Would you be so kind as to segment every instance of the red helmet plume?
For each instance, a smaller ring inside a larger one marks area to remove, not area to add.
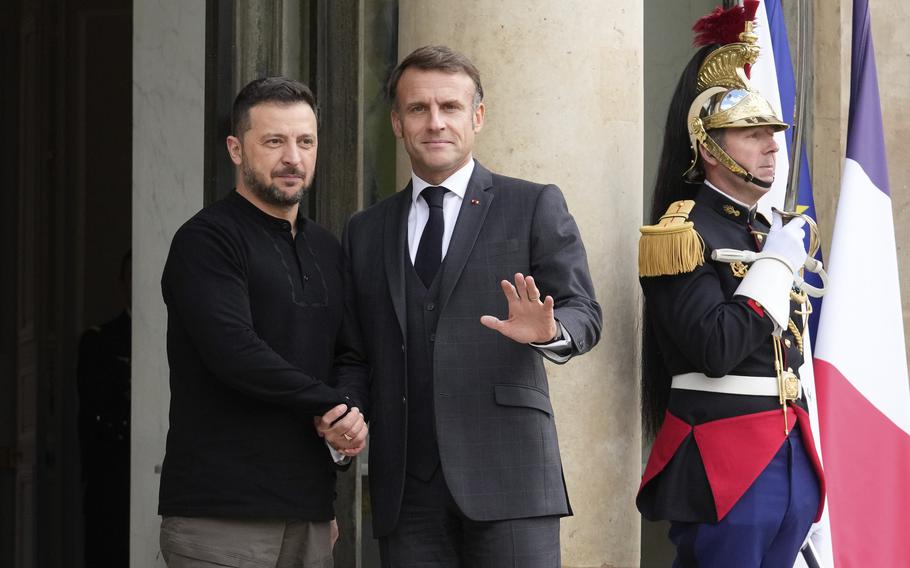
[[[693,44],[698,47],[714,44],[728,44],[740,41],[739,34],[743,32],[747,21],[753,21],[759,4],[759,0],[746,0],[743,6],[735,6],[726,10],[719,6],[709,14],[697,20],[692,29],[695,33]]]

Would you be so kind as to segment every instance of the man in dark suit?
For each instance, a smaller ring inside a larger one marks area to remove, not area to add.
[[[369,410],[371,432],[370,471],[374,534],[379,538],[384,566],[554,567],[559,565],[559,518],[570,514],[543,357],[560,363],[595,346],[601,331],[601,310],[594,297],[585,251],[576,225],[558,188],[493,174],[473,159],[472,148],[484,121],[483,92],[478,71],[465,56],[445,47],[422,47],[405,58],[393,72],[388,85],[393,129],[411,158],[412,178],[405,190],[352,217],[342,239],[347,260],[346,281],[349,304],[357,314],[372,372],[370,384],[348,385],[348,394]],[[331,440],[330,415],[318,427]]]

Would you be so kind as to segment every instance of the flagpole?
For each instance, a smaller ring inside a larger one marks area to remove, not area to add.
[[[808,96],[808,71],[811,54],[810,49],[809,36],[812,17],[812,0],[798,0],[797,23],[797,45],[796,97],[792,122],[792,138],[787,185],[784,202],[784,210],[789,212],[796,210],[799,187],[800,170],[802,154],[802,139]]]

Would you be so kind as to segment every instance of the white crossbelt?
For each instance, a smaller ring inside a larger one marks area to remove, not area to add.
[[[728,394],[762,396],[779,396],[777,377],[762,377],[731,375],[715,378],[711,378],[701,373],[691,373],[672,376],[672,388],[676,389],[693,390]],[[800,398],[802,395],[802,386],[800,382]]]

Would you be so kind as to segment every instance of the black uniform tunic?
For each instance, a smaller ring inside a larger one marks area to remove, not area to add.
[[[763,218],[708,186],[700,187],[689,219],[705,243],[705,263],[691,272],[678,275],[640,278],[649,315],[663,362],[671,376],[695,372],[714,378],[729,375],[776,377],[772,340],[773,321],[757,303],[734,293],[744,277],[729,264],[711,260],[711,251],[722,248],[758,251],[761,245],[756,233],[768,233],[769,227]],[[730,494],[749,487],[745,476],[759,473],[767,463],[757,463],[752,452],[756,445],[778,446],[784,439],[784,419],[778,397],[725,394],[693,390],[671,389],[667,418],[655,441],[637,501],[639,509],[646,518],[693,522],[710,522],[722,517],[732,505]],[[698,443],[691,427],[712,423],[701,432],[705,437],[720,435],[728,428],[746,428],[734,445],[723,447],[724,456],[706,454],[711,443]],[[785,365],[797,372],[803,361],[800,342],[790,326],[783,332]],[[791,311],[790,318],[801,336],[803,319]],[[747,415],[754,417],[748,421],[714,422]],[[801,435],[812,437],[807,421]],[[804,399],[799,399],[800,411],[806,418]],[[713,472],[713,480],[706,473],[706,461]],[[800,305],[791,301],[791,310],[798,310]],[[796,417],[790,416],[791,429]]]

